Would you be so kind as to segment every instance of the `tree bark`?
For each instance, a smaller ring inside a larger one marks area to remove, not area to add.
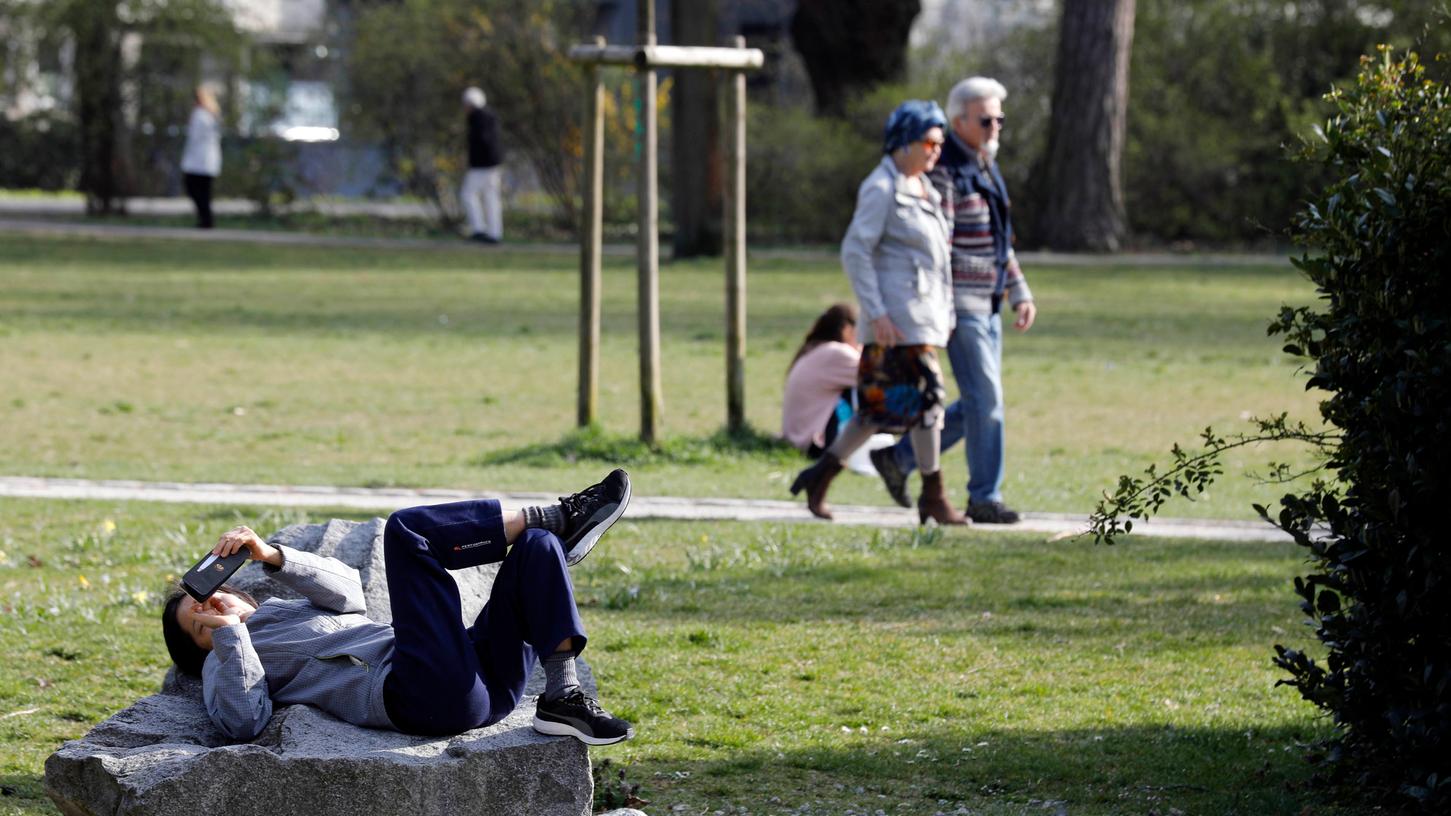
[[[810,76],[818,113],[840,117],[846,113],[846,104],[853,95],[883,82],[900,79],[905,75],[908,39],[912,23],[921,11],[921,0],[800,0],[791,24],[791,36]]]
[[[674,69],[674,90],[672,94],[672,190],[671,209],[674,223],[673,256],[679,258],[721,254],[722,249],[721,203],[722,189],[721,169],[722,165],[718,104],[717,72],[700,69]],[[719,46],[717,0],[672,0],[671,14],[675,44]]]
[[[86,198],[87,214],[107,214],[124,209],[120,202],[124,192],[125,161],[121,143],[124,132],[121,86],[122,61],[120,44],[121,26],[115,2],[74,2],[64,9],[65,21],[75,39],[74,94],[82,153],[80,187]]]
[[[1047,152],[1042,176],[1044,203],[1037,232],[1049,247],[1060,250],[1112,252],[1120,247],[1127,231],[1121,180],[1121,165],[1126,133],[1129,64],[1136,0],[1064,0]]]

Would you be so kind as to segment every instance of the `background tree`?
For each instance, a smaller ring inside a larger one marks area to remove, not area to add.
[[[721,203],[722,199],[720,120],[717,91],[719,76],[715,71],[693,70],[676,70],[673,74],[672,160],[671,165],[672,192],[671,211],[674,225],[673,254],[677,258],[720,254],[722,247]],[[677,44],[719,46],[719,21],[717,0],[672,0],[671,19]]]
[[[121,49],[122,26],[115,0],[63,0],[48,9],[49,22],[68,33],[74,42],[73,87],[75,117],[78,125],[82,164],[79,185],[84,194],[87,214],[105,214],[124,209],[121,199],[125,192],[127,174],[123,142],[125,131],[121,87],[123,72]]]
[[[572,229],[577,223],[575,198],[582,157],[580,115],[583,84],[579,70],[567,59],[567,49],[584,37],[593,15],[592,4],[570,0],[419,0],[413,2],[362,7],[358,16],[355,40],[348,65],[345,113],[348,123],[379,138],[407,189],[438,204],[441,212],[457,217],[455,188],[466,161],[462,91],[471,85],[481,86],[500,120],[507,152],[524,155],[553,204],[558,226]]]
[[[1038,237],[1052,248],[1063,250],[1117,251],[1127,231],[1121,176],[1127,121],[1129,63],[1135,16],[1135,0],[1063,0],[1049,136],[1041,183],[1048,193],[1041,197]]]
[[[16,63],[34,63],[38,45],[57,50],[67,42],[72,56],[68,122],[55,122],[52,113],[35,115],[41,133],[57,129],[57,143],[77,145],[78,187],[85,195],[87,213],[102,214],[124,211],[124,198],[140,190],[164,191],[180,152],[180,138],[171,134],[171,126],[184,122],[191,106],[192,89],[203,79],[204,58],[221,74],[235,75],[241,60],[242,40],[219,0],[159,0],[123,4],[113,0],[57,0],[49,3],[0,6],[7,28],[20,29],[32,35],[32,48],[6,48]],[[31,140],[23,124],[7,149],[26,148],[16,164],[65,166],[66,158],[45,150],[46,139]],[[33,171],[24,175],[50,182],[53,174],[35,175]]]
[[[920,0],[800,0],[790,28],[792,40],[803,60],[810,78],[818,113],[836,116],[843,115],[852,96],[882,83],[904,79],[907,66],[907,48],[912,25],[921,10]]]

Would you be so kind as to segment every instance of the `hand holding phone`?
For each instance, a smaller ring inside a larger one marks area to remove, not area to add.
[[[280,567],[283,559],[281,551],[265,542],[256,533],[246,526],[238,526],[223,534],[215,547],[183,576],[182,583],[183,589],[199,603],[204,603],[248,560],[256,560]]]
[[[250,551],[243,549],[226,556],[219,556],[214,553],[208,553],[184,575],[181,581],[182,588],[199,603],[205,603],[250,557]]]

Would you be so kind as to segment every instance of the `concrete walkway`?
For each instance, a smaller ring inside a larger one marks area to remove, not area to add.
[[[0,497],[166,502],[286,507],[334,507],[386,513],[407,506],[475,498],[493,498],[510,508],[557,499],[554,493],[478,493],[451,489],[355,488],[350,487],[151,482],[116,480],[102,481],[0,476]],[[651,497],[635,495],[625,516],[635,519],[718,520],[762,522],[825,523],[810,516],[803,502],[712,498]],[[1289,537],[1264,522],[1226,520],[1159,519],[1135,524],[1135,534],[1163,537],[1239,541],[1290,542]],[[988,532],[1039,532],[1056,540],[1075,536],[1086,528],[1086,516],[1030,512],[1016,525],[980,525],[973,529]],[[885,528],[909,527],[918,524],[915,511],[894,507],[833,505],[837,524]]]
[[[579,252],[578,244],[551,242],[509,242],[499,245],[472,244],[461,239],[419,239],[329,235],[291,231],[216,228],[208,230],[47,217],[80,215],[80,211],[23,210],[13,204],[17,199],[0,198],[0,234],[52,237],[62,236],[108,240],[164,240],[311,247],[445,251],[475,251],[483,255],[498,252],[574,256]],[[1017,255],[1026,266],[1111,267],[1223,267],[1288,266],[1288,256],[1275,254],[1190,253],[1151,252],[1107,254],[1077,254],[1046,252],[1022,252]],[[833,262],[839,257],[835,247],[813,248],[750,248],[750,257],[761,260]],[[636,250],[634,243],[605,244],[601,252],[608,257],[633,257]],[[366,211],[366,205],[319,204],[319,211]],[[414,206],[378,204],[384,208]],[[408,217],[391,214],[383,217]]]

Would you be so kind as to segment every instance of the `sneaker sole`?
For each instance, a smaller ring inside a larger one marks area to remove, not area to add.
[[[625,492],[615,510],[605,519],[598,524],[566,554],[566,566],[574,566],[584,559],[594,547],[602,535],[618,520],[625,510],[632,496],[632,485],[627,476],[625,484]]]
[[[566,736],[573,737],[587,744],[597,746],[615,744],[630,739],[635,735],[632,728],[624,734],[616,737],[596,737],[582,732],[567,724],[541,719],[536,715],[532,724],[535,731],[549,736]]]

